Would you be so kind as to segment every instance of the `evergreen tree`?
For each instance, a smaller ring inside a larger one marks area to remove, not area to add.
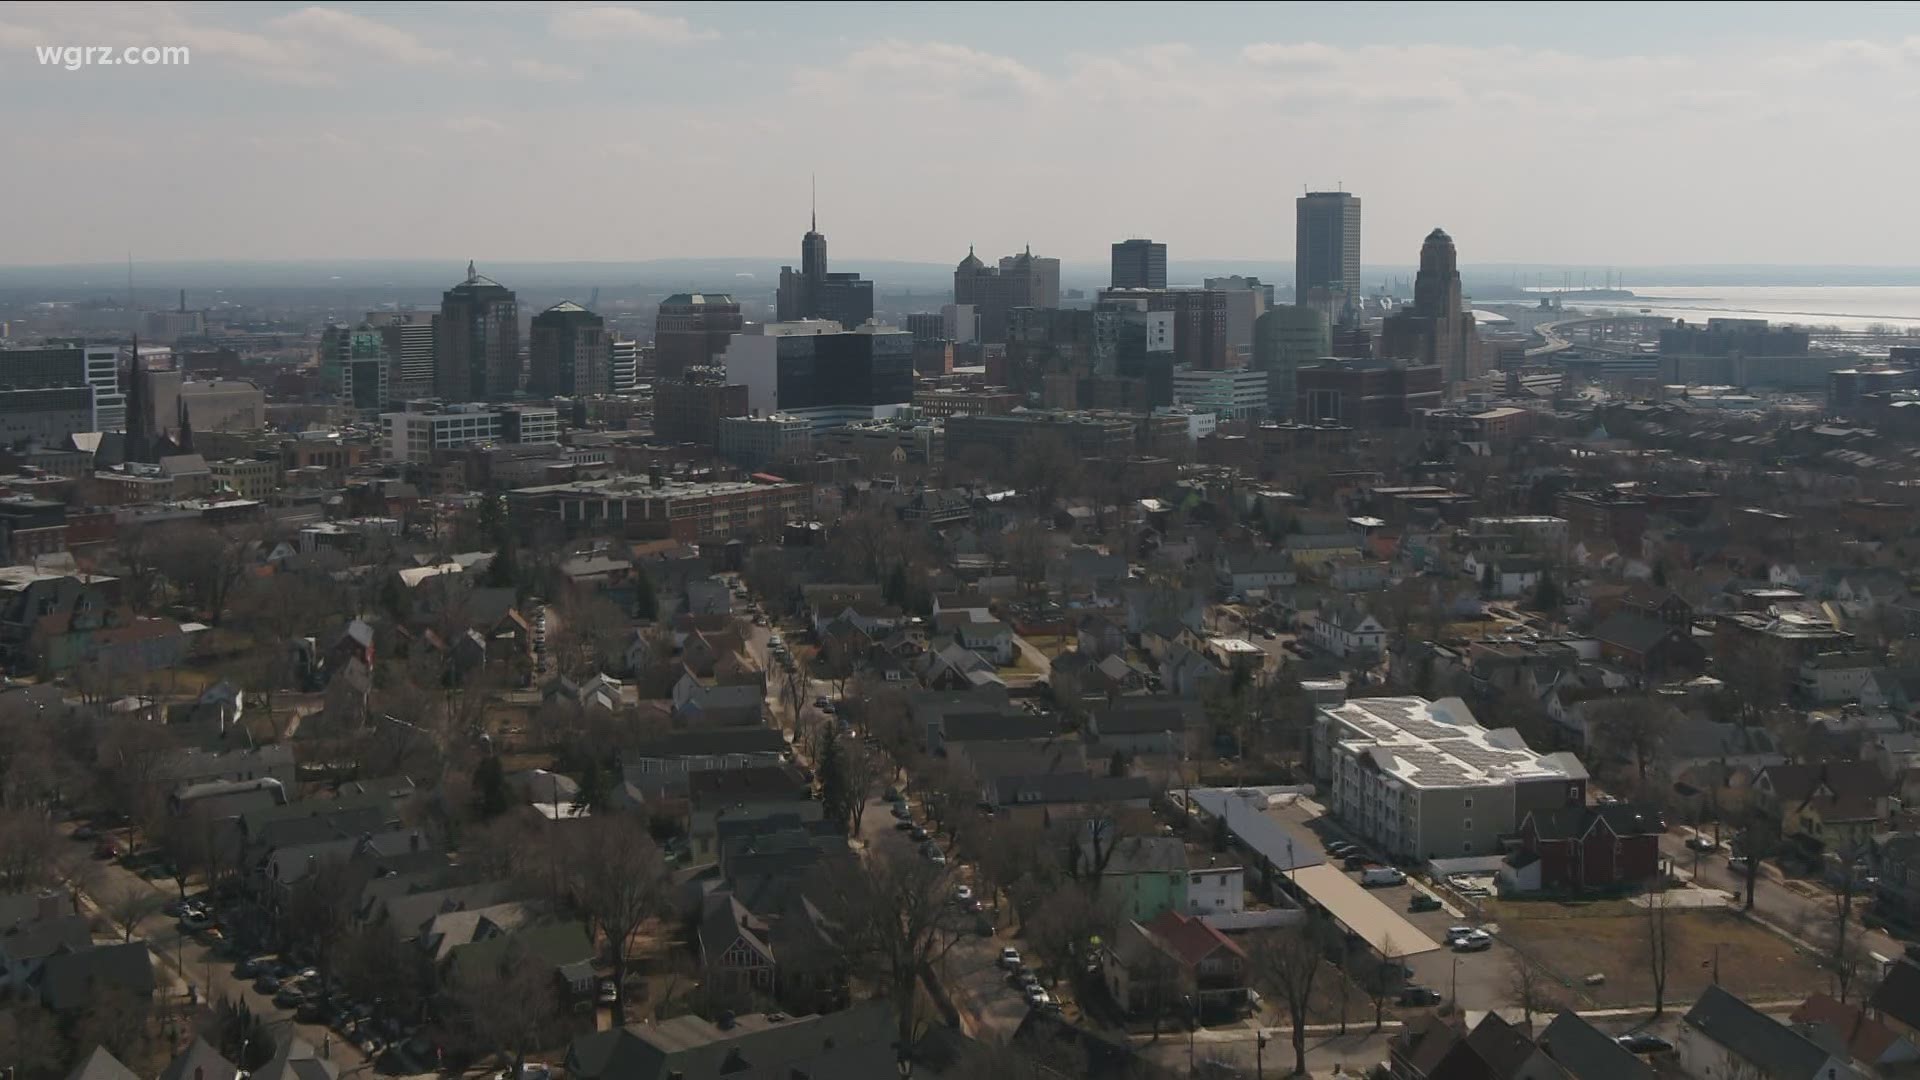
[[[1667,587],[1667,574],[1665,561],[1663,560],[1655,563],[1652,572],[1651,580],[1655,586],[1663,588]]]
[[[1564,598],[1560,589],[1550,573],[1542,573],[1536,586],[1533,602],[1536,610],[1547,612],[1557,611],[1562,605]]]
[[[819,751],[816,758],[816,769],[820,784],[823,814],[826,820],[843,824],[850,820],[853,799],[857,797],[851,789],[845,766],[845,760],[838,733],[829,727],[821,738]]]
[[[651,577],[642,569],[637,572],[635,582],[634,616],[643,620],[653,620],[658,618],[658,599]]]
[[[518,577],[517,554],[513,545],[509,542],[499,544],[495,551],[494,557],[488,566],[483,580],[486,587],[495,588],[510,588],[516,586]]]
[[[599,810],[603,808],[608,792],[608,774],[598,759],[590,759],[583,770],[572,805],[575,812],[586,810]]]
[[[896,563],[885,584],[883,594],[888,603],[906,608],[909,589],[909,583],[904,563]]]
[[[502,765],[497,756],[489,754],[481,760],[475,771],[474,786],[478,812],[483,819],[491,819],[505,812],[510,807],[510,799]]]

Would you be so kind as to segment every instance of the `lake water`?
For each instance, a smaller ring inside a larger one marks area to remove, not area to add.
[[[1651,309],[1652,314],[1702,323],[1709,318],[1763,318],[1775,323],[1794,323],[1859,331],[1877,325],[1920,329],[1920,286],[1719,286],[1685,287],[1650,286],[1632,289],[1638,296],[1633,300],[1567,303],[1568,308],[1627,310]]]

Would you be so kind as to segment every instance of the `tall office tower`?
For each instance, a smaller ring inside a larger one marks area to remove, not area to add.
[[[1337,322],[1349,322],[1358,305],[1360,285],[1361,200],[1348,192],[1310,192],[1296,199],[1296,248],[1295,303],[1318,306]]]
[[[1173,346],[1178,364],[1205,370],[1221,370],[1234,366],[1227,339],[1228,294],[1222,290],[1178,288],[1151,290],[1101,289],[1096,294],[1096,303],[1130,303],[1152,312],[1171,312],[1174,317]]]
[[[840,424],[879,417],[913,400],[913,342],[911,334],[891,326],[870,322],[848,332],[830,320],[807,320],[762,324],[733,337],[725,354],[726,382],[747,387],[749,409],[763,415],[782,413],[803,416],[822,430]]]
[[[661,303],[656,318],[654,341],[656,382],[681,381],[694,368],[717,367],[730,337],[744,328],[744,321],[739,303],[729,294],[682,293],[671,296]]]
[[[1383,321],[1378,354],[1385,358],[1414,360],[1439,367],[1449,393],[1464,381],[1479,376],[1477,332],[1471,314],[1464,310],[1455,244],[1443,230],[1436,227],[1423,242],[1411,309],[1395,313]]]
[[[381,333],[389,362],[388,383],[390,397],[397,399],[427,397],[434,393],[436,356],[435,343],[437,313],[430,311],[374,311],[366,313],[365,324]]]
[[[117,346],[54,345],[43,347],[0,350],[0,396],[0,441],[11,443],[30,438],[55,442],[75,432],[123,430],[127,402],[119,387]]]
[[[1007,341],[1008,312],[1019,307],[1059,307],[1059,260],[1051,258],[1035,258],[1029,249],[1021,254],[1002,258],[998,267],[987,267],[970,248],[968,256],[957,265],[954,276],[955,305],[973,306],[978,320],[978,341],[987,344],[1001,344]]]
[[[802,240],[802,266],[797,272],[790,266],[782,266],[776,301],[776,320],[833,319],[849,330],[873,317],[873,283],[854,273],[829,273],[828,268],[826,237],[818,231],[816,214]]]
[[[1165,288],[1167,284],[1167,268],[1166,245],[1146,239],[1131,239],[1111,245],[1111,288]]]
[[[327,392],[358,409],[375,409],[384,407],[389,398],[393,366],[384,331],[365,324],[357,328],[335,323],[323,332],[320,349],[322,386]]]
[[[1276,419],[1292,418],[1297,395],[1297,371],[1333,354],[1330,326],[1325,314],[1316,308],[1302,305],[1282,305],[1268,311],[1255,322],[1254,367],[1268,374],[1269,415]]]
[[[609,373],[610,381],[608,392],[616,394],[632,393],[638,387],[642,345],[636,340],[616,340],[611,343],[609,349]]]
[[[436,333],[435,394],[454,401],[482,401],[502,399],[516,394],[520,388],[520,337],[516,294],[489,278],[479,275],[470,261],[467,279],[444,293]]]
[[[1273,305],[1273,287],[1262,282],[1256,277],[1234,276],[1204,278],[1205,289],[1226,293],[1227,308],[1226,340],[1230,358],[1229,366],[1249,366],[1252,357],[1255,323]]]
[[[602,317],[571,301],[563,301],[536,315],[530,325],[528,392],[533,395],[547,397],[581,397],[607,393],[611,386],[610,365],[611,342]]]

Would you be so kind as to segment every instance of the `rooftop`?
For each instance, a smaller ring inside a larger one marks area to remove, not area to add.
[[[1380,770],[1415,788],[1449,788],[1494,786],[1526,781],[1568,777],[1572,764],[1559,755],[1540,756],[1528,748],[1519,734],[1511,728],[1489,730],[1479,725],[1464,702],[1454,697],[1435,702],[1411,696],[1356,699],[1321,711],[1323,715],[1348,729],[1339,744],[1352,751],[1366,753]]]

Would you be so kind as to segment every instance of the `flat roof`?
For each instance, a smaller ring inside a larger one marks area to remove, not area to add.
[[[1224,818],[1230,832],[1273,867],[1282,871],[1325,863],[1321,840],[1309,830],[1290,822],[1278,819],[1265,812],[1269,797],[1268,791],[1257,788],[1195,788],[1188,793],[1194,804],[1210,816]]]
[[[1345,749],[1369,754],[1381,771],[1416,789],[1476,787],[1569,775],[1564,762],[1534,753],[1515,730],[1508,728],[1489,730],[1477,723],[1465,703],[1454,697],[1435,702],[1411,696],[1355,699],[1321,711],[1348,730],[1338,740]]]
[[[1296,885],[1348,930],[1359,936],[1384,957],[1403,957],[1439,950],[1441,946],[1362,887],[1338,867],[1324,864],[1295,868],[1289,875]]]

